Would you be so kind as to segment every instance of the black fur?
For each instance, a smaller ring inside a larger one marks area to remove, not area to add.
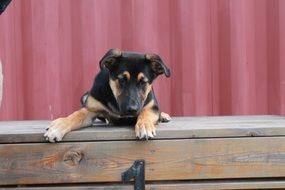
[[[101,103],[110,110],[111,110],[120,116],[120,117],[107,116],[110,122],[119,125],[132,125],[136,123],[137,117],[142,109],[146,105],[151,101],[154,100],[154,104],[152,107],[153,111],[157,112],[157,114],[160,114],[159,106],[157,101],[153,89],[149,92],[144,100],[139,100],[140,96],[138,96],[139,92],[143,91],[145,85],[136,80],[139,73],[143,73],[146,77],[148,79],[148,83],[151,85],[157,76],[164,73],[168,78],[170,75],[170,71],[164,64],[160,57],[154,54],[150,54],[151,56],[144,54],[132,52],[122,52],[116,49],[110,49],[105,55],[100,62],[100,71],[95,78],[93,85],[89,92],[89,96],[91,96]],[[117,79],[118,75],[123,73],[124,71],[128,71],[131,75],[130,79],[127,83],[123,83],[121,86],[123,92],[122,94],[123,98],[123,102],[118,102],[109,84],[110,79],[115,80]],[[138,109],[137,112],[130,114],[126,113],[127,108],[133,105]],[[84,98],[81,99],[82,106],[86,106],[84,102]]]

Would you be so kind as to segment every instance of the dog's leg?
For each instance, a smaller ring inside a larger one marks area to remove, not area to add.
[[[57,141],[61,141],[64,136],[64,135],[73,130],[77,129],[91,125],[94,117],[95,117],[95,113],[90,111],[85,108],[81,108],[80,110],[74,112],[68,116],[63,118],[59,118],[51,122],[51,124],[46,128],[47,132],[44,135],[48,141],[53,142]]]
[[[153,109],[154,105],[153,101],[152,101],[146,105],[141,112],[138,117],[137,122],[135,126],[135,130],[136,136],[137,137],[141,139],[144,138],[149,139],[147,138],[152,137],[156,136],[156,132],[155,125],[158,123],[159,119],[159,113],[157,110]]]

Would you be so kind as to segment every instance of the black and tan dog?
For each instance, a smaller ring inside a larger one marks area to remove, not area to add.
[[[103,119],[117,125],[135,125],[135,133],[138,138],[143,139],[147,139],[156,136],[155,126],[159,121],[166,122],[170,120],[169,115],[160,111],[152,86],[153,82],[158,75],[165,74],[168,78],[170,75],[170,71],[165,65],[160,57],[155,54],[144,54],[132,52],[123,52],[118,49],[110,49],[100,61],[100,71],[96,77],[93,85],[90,91],[83,95],[81,99],[82,108],[66,117],[56,119],[47,127],[47,131],[44,136],[51,142],[61,141],[65,134],[73,130],[92,125],[93,120],[96,118]]]

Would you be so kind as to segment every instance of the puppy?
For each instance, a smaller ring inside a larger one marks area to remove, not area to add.
[[[140,139],[145,139],[152,138],[156,136],[155,126],[159,121],[163,122],[167,122],[171,119],[168,114],[161,112],[152,87],[153,82],[159,75],[163,74],[167,77],[170,77],[170,71],[159,56],[155,54],[146,54],[131,52],[124,52],[118,49],[110,49],[103,57],[100,62],[100,71],[97,75],[90,91],[84,94],[81,99],[82,108],[63,118],[59,118],[53,121],[46,129],[44,136],[49,142],[61,141],[65,134],[73,130],[92,125],[94,119],[98,119],[113,123],[115,125],[135,125],[135,135]]]

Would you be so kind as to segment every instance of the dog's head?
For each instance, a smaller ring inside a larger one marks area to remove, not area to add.
[[[121,113],[126,116],[137,116],[142,108],[146,99],[148,95],[152,89],[152,84],[155,78],[163,73],[166,77],[170,77],[170,71],[165,65],[162,60],[158,55],[154,54],[144,54],[132,52],[123,52],[118,49],[111,49],[104,55],[100,62],[100,69],[107,68],[110,74],[109,79],[109,84],[112,90],[114,96],[116,100]]]

